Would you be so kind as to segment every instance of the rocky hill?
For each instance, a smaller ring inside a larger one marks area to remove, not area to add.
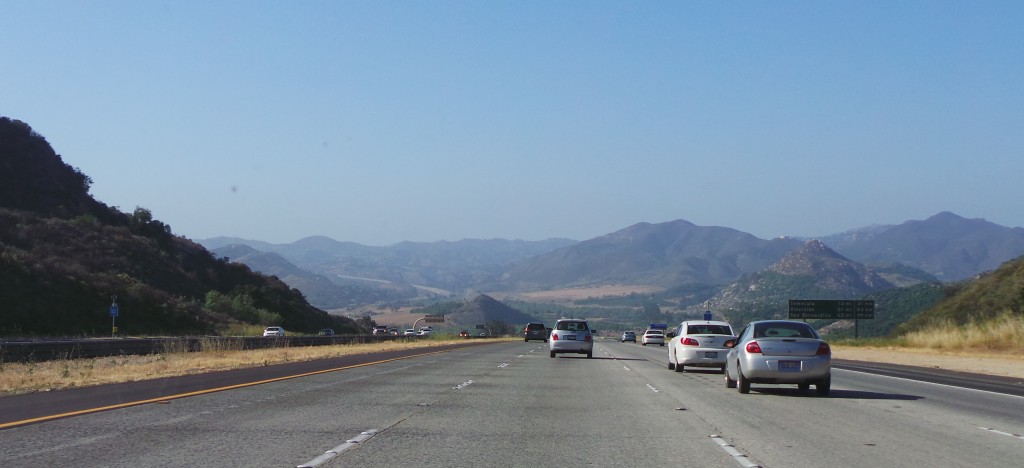
[[[805,243],[762,271],[745,277],[727,287],[707,302],[711,310],[720,311],[733,321],[742,322],[760,318],[785,318],[788,314],[788,300],[793,299],[857,299],[871,293],[894,288],[894,285],[863,265],[843,257],[819,241],[813,240]]]

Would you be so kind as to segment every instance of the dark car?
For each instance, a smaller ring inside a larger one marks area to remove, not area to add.
[[[537,340],[548,341],[548,330],[543,323],[537,322],[530,322],[524,328],[524,341]]]
[[[335,334],[334,330],[330,328],[324,328],[326,329],[321,329],[318,334],[318,335],[323,336],[334,336]]]

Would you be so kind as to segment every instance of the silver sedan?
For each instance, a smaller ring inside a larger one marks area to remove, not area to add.
[[[555,358],[556,354],[565,353],[585,354],[587,358],[592,358],[593,342],[593,334],[596,332],[590,328],[586,321],[569,319],[563,319],[556,322],[548,340],[549,344],[550,357]]]
[[[785,320],[753,321],[743,329],[736,339],[726,341],[725,346],[730,349],[727,358],[725,380],[727,388],[738,388],[740,393],[749,393],[751,384],[796,384],[803,391],[807,391],[813,383],[819,396],[828,396],[830,389],[831,349],[807,323]]]
[[[720,368],[724,374],[726,359],[729,349],[724,347],[724,341],[735,338],[733,330],[729,324],[723,321],[695,320],[683,322],[666,336],[670,338],[668,345],[668,369],[683,372],[686,366]]]

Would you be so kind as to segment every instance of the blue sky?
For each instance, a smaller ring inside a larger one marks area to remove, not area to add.
[[[841,2],[403,1],[98,1],[4,0],[0,24],[0,114],[29,123],[70,164],[93,178],[92,195],[126,212],[144,206],[178,234],[197,239],[224,235],[284,243],[315,234],[371,245],[470,238],[541,239],[557,237],[585,240],[638,223],[684,219],[699,225],[729,226],[761,237],[826,235],[872,224],[894,224],[947,211],[1012,227],[1024,226],[1021,203],[1024,153],[1024,2],[860,1]]]

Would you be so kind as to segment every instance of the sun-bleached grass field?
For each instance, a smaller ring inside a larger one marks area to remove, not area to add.
[[[58,360],[34,363],[14,363],[0,361],[0,395],[45,391],[106,384],[127,382],[215,371],[337,357],[339,356],[431,347],[457,343],[465,343],[467,339],[439,338],[389,341],[376,343],[305,347],[288,347],[253,350],[241,350],[241,341],[234,345],[215,340],[204,342],[203,351],[189,352],[183,347],[170,346],[162,353],[149,355],[106,357],[102,358]],[[489,339],[488,343],[502,339]]]

